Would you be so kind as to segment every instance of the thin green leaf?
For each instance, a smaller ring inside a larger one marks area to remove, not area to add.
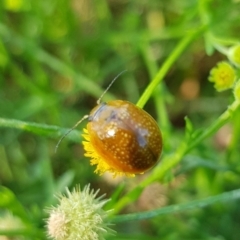
[[[112,222],[116,223],[120,222],[133,221],[152,218],[155,217],[162,215],[169,214],[173,214],[179,212],[196,208],[201,208],[218,203],[222,203],[236,200],[240,198],[240,189],[239,189],[228,192],[225,192],[225,193],[199,200],[195,200],[187,203],[173,205],[154,210],[140,213],[127,214],[113,217],[111,220]]]
[[[13,119],[10,119],[0,118],[0,127],[8,128],[12,128],[22,130],[36,134],[42,136],[53,137],[55,138],[63,136],[70,129],[61,128],[57,126],[35,123],[31,122],[27,122]],[[81,139],[81,134],[78,130],[74,130],[66,137],[68,138],[75,142],[80,142],[82,138]]]

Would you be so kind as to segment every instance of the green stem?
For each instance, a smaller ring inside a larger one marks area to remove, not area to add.
[[[222,38],[216,37],[212,32],[210,35],[210,42],[211,40],[212,44],[215,44],[223,46],[228,46],[235,45],[239,44],[239,38]]]
[[[193,32],[189,32],[179,43],[172,52],[163,64],[162,66],[155,77],[148,86],[145,90],[138,102],[137,105],[138,106],[142,108],[143,108],[146,103],[157,86],[163,79],[173,64],[179,57],[181,54],[190,43],[204,30],[204,27],[202,27]]]
[[[208,137],[212,135],[219,129],[228,122],[231,117],[235,111],[236,112],[239,109],[240,103],[238,100],[235,100],[228,108],[214,123],[204,130],[204,132],[196,138],[192,140],[187,149],[186,152],[187,153],[197,146],[198,144]]]
[[[217,50],[224,55],[228,56],[228,52],[229,52],[228,48],[222,45],[220,45],[216,43],[212,42],[212,43],[216,50]]]
[[[171,132],[169,131],[171,126],[166,107],[166,99],[167,95],[165,89],[165,85],[162,83],[155,89],[154,94],[154,98],[156,109],[157,117],[159,124],[161,127],[162,132],[167,133]],[[141,51],[145,64],[146,65],[151,78],[152,80],[158,71],[158,67],[156,62],[149,53],[149,44],[145,43],[147,44],[141,44],[140,47]]]
[[[149,211],[147,211],[140,213],[125,214],[117,216],[112,217],[111,220],[112,223],[117,223],[122,222],[133,221],[152,218],[158,216],[168,214],[174,214],[181,211],[184,211],[196,208],[201,208],[214,204],[218,202],[222,203],[226,202],[233,201],[240,198],[240,189],[239,189],[224,193],[214,196],[208,197],[204,199],[196,200],[189,202],[180,204],[172,205]]]
[[[36,134],[41,136],[45,136],[53,138],[54,137],[60,137],[64,135],[70,129],[59,128],[61,127],[56,126],[52,126],[44,124],[40,124],[31,122],[27,122],[13,119],[10,119],[0,118],[0,127],[8,128],[12,128],[22,130]],[[68,136],[68,138],[75,142],[80,142],[81,140],[81,134],[78,130],[73,130]]]

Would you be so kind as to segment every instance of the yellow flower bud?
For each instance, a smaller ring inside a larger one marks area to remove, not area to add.
[[[210,73],[209,80],[210,81],[214,83],[214,87],[215,87],[217,91],[224,91],[224,90],[232,88],[236,79],[236,74],[234,69],[229,63],[224,61],[225,62],[219,62],[216,67],[213,68]]]
[[[236,45],[230,48],[228,56],[230,61],[235,65],[238,67],[240,67],[240,44],[238,45]]]

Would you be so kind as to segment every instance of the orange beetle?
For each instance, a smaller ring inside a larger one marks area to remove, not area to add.
[[[91,164],[93,165],[98,164],[96,171],[101,174],[107,171],[113,172],[115,175],[124,174],[132,177],[135,174],[143,173],[155,165],[159,159],[162,149],[162,136],[159,128],[155,120],[145,111],[129,102],[120,100],[114,100],[96,106],[90,113],[89,118],[89,122],[87,125],[87,131],[85,128],[85,134],[83,135],[87,142],[83,142],[86,153],[85,155],[92,158]]]

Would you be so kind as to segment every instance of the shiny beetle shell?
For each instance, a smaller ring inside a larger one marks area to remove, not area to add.
[[[129,102],[120,100],[115,100],[104,103],[97,106],[90,112],[89,121],[87,125],[87,129],[89,133],[91,143],[99,155],[110,165],[122,172],[126,172],[131,174],[142,173],[154,166],[157,162],[160,156],[162,149],[162,136],[159,128],[155,120],[146,112],[140,108]]]

